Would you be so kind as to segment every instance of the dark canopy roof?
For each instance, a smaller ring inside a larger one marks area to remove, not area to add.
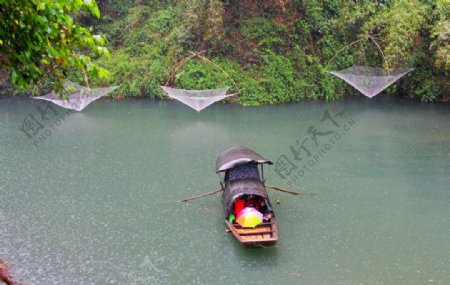
[[[216,161],[216,172],[220,172],[234,167],[240,165],[250,162],[253,162],[261,164],[267,163],[272,165],[272,162],[264,158],[258,154],[247,148],[243,146],[237,145],[225,150],[221,153],[219,155]]]
[[[229,181],[226,185],[222,197],[222,202],[225,213],[225,215],[229,215],[232,209],[234,201],[239,197],[243,195],[250,195],[259,196],[265,199],[267,205],[270,211],[272,211],[271,205],[268,199],[268,195],[262,182],[258,180],[254,179],[240,179],[242,180]]]
[[[232,181],[242,179],[254,179],[261,180],[261,178],[258,169],[258,164],[257,164],[253,162],[250,162],[245,164],[239,165],[227,170],[224,179],[224,181]]]

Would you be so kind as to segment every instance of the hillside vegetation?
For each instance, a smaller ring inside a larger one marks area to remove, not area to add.
[[[271,0],[258,1],[242,0],[229,1],[209,0],[174,1],[144,1],[102,0],[97,2],[102,14],[101,20],[94,23],[96,29],[106,34],[109,41],[111,57],[100,62],[112,72],[111,83],[121,85],[120,96],[138,96],[161,97],[163,92],[157,87],[170,79],[170,84],[179,88],[198,89],[230,86],[233,92],[239,92],[238,102],[247,105],[280,103],[308,99],[337,99],[345,93],[357,93],[341,81],[331,76],[328,71],[347,67],[353,64],[390,67],[414,67],[415,71],[400,83],[390,88],[388,92],[416,98],[426,101],[447,100],[449,95],[449,10],[449,1],[420,1],[416,0],[370,1],[311,0],[307,1]],[[198,57],[193,58],[179,68],[173,77],[169,78],[178,63],[192,52],[198,52],[215,63],[219,68]]]

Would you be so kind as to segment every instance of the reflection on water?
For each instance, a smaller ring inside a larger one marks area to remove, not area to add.
[[[380,97],[373,99],[348,99],[333,103],[314,102],[253,108],[219,104],[197,113],[175,102],[140,100],[115,101],[100,99],[80,113],[68,112],[56,127],[57,116],[45,122],[40,111],[48,107],[46,103],[20,98],[0,98],[0,257],[12,264],[14,276],[30,284],[368,284],[445,284],[449,281],[450,193],[450,107],[417,103]],[[311,150],[319,151],[331,137],[343,130],[322,118],[327,110],[333,116],[342,111],[342,117],[334,117],[338,124],[353,120],[352,128],[319,157],[312,168],[296,179],[276,171],[276,165],[265,169],[265,176],[271,184],[294,186],[305,192],[313,192],[319,195],[295,197],[268,189],[272,201],[279,199],[281,203],[273,205],[279,223],[280,239],[277,246],[264,249],[248,249],[241,247],[231,234],[226,234],[219,195],[181,204],[172,201],[213,190],[219,186],[214,164],[218,153],[231,145],[242,144],[277,162],[283,155],[299,169],[315,156],[307,157],[300,143],[307,138]],[[38,146],[20,129],[30,114],[45,127],[34,125],[29,134],[35,136],[50,128],[51,132]],[[312,125],[319,143],[314,143]],[[295,160],[295,149],[302,160]],[[54,108],[60,117],[63,110]]]

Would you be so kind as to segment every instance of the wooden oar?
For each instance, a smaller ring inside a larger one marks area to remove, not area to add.
[[[284,188],[268,184],[265,184],[265,186],[281,192],[288,193],[294,195],[318,195],[315,193],[301,193],[293,191],[288,190]]]
[[[221,189],[216,189],[216,190],[209,192],[206,193],[201,195],[196,196],[183,199],[175,201],[176,202],[184,202],[189,201],[200,198],[208,196],[213,195],[221,191],[224,191]]]

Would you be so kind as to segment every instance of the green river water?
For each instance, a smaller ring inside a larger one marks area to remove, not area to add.
[[[13,277],[30,285],[65,284],[385,284],[450,284],[450,106],[419,103],[380,95],[373,99],[349,98],[336,102],[311,102],[272,106],[250,107],[216,104],[198,113],[176,102],[144,100],[98,100],[79,113],[25,98],[0,98],[0,257],[10,263]],[[171,201],[215,190],[219,185],[219,177],[214,172],[216,156],[224,149],[237,144],[245,145],[274,162],[263,171],[268,183],[318,195],[297,197],[268,189],[279,225],[279,243],[271,248],[245,249],[227,232],[220,201],[220,194],[182,204]]]

